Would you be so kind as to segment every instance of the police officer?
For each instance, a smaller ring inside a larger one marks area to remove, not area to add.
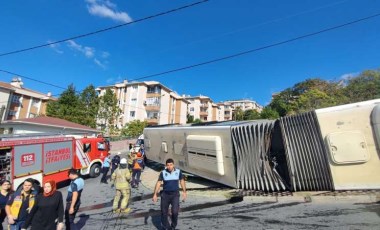
[[[166,159],[166,167],[160,174],[157,182],[155,188],[153,198],[153,202],[157,202],[157,195],[160,190],[161,184],[163,184],[163,190],[161,193],[161,222],[164,229],[175,229],[177,225],[179,208],[179,201],[180,197],[179,190],[179,182],[183,191],[182,198],[183,202],[187,197],[184,177],[181,170],[175,168],[173,159]],[[168,217],[168,211],[171,204],[172,215],[171,216],[171,223],[169,226]]]
[[[127,159],[123,157],[120,161],[120,165],[119,166],[114,172],[111,176],[111,179],[115,186],[116,190],[116,192],[113,204],[113,212],[115,213],[119,212],[128,213],[130,210],[130,208],[127,208],[129,199],[130,197],[130,187],[129,182],[131,179],[131,175],[129,170],[127,167]],[[119,209],[119,203],[121,196],[122,198],[121,203]]]

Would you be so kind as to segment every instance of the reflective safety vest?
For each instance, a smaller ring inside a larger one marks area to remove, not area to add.
[[[123,169],[119,167],[120,168],[117,168],[111,176],[113,181],[114,181],[115,187],[117,189],[129,189],[129,182],[131,178],[131,176],[130,172],[128,168],[123,168]]]
[[[142,169],[144,162],[142,161],[144,161],[143,157],[136,157],[133,164],[133,169],[138,170],[138,169]]]
[[[10,207],[10,212],[13,217],[17,218],[19,214],[22,204],[24,196],[25,196],[24,192],[16,192],[14,195],[14,200],[11,206]],[[28,208],[30,212],[31,209],[34,205],[35,200],[35,196],[31,193],[30,195],[29,193],[29,204]]]

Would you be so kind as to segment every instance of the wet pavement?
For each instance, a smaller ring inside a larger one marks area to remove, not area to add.
[[[379,229],[380,219],[380,203],[376,202],[376,195],[357,195],[339,196],[308,193],[286,194],[282,196],[273,195],[263,196],[242,196],[233,189],[199,178],[189,176],[187,181],[188,197],[186,201],[180,203],[180,215],[177,229],[295,229]],[[142,175],[142,183],[138,189],[133,188],[129,207],[133,210],[128,214],[115,214],[111,212],[113,198],[115,191],[110,185],[100,183],[100,178],[86,179],[85,189],[82,196],[82,204],[76,219],[77,227],[84,230],[127,229],[160,229],[160,201],[155,203],[151,200],[153,189],[158,177],[159,170],[163,167],[157,164],[151,164],[144,171]],[[66,197],[66,187],[60,189]]]

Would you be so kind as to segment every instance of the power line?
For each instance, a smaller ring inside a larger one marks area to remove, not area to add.
[[[4,53],[0,54],[0,57],[23,52],[32,50],[64,42],[71,40],[75,40],[76,39],[94,35],[100,33],[115,29],[132,24],[139,22],[140,22],[154,18],[168,14],[198,5],[206,2],[210,0],[203,0],[194,3],[183,6],[153,15],[135,20],[130,22],[125,23],[110,27],[91,32],[84,34],[79,35],[53,42],[51,42],[31,47],[17,50]]]
[[[31,78],[24,75],[19,74],[12,72],[0,69],[0,72],[8,73],[9,74],[18,76],[24,78],[34,81],[44,84],[48,85],[62,89],[67,90],[67,88],[66,88],[52,84]],[[124,103],[124,105],[129,107],[146,111],[146,108],[133,105]],[[181,115],[176,115],[172,113],[157,111],[157,113],[161,114],[165,114],[172,115],[175,117],[181,117]],[[75,90],[74,92],[79,94],[80,93],[84,91],[85,90],[81,90],[79,91]],[[58,94],[51,95],[51,97],[60,96],[62,93]],[[6,103],[9,101],[0,101],[0,103]],[[121,101],[120,98],[119,101]],[[182,116],[184,116],[183,114]]]
[[[279,42],[253,49],[234,54],[227,56],[195,64],[178,68],[176,69],[169,70],[159,73],[149,75],[130,80],[133,81],[154,77],[164,75],[171,73],[177,72],[193,68],[209,64],[237,57],[251,53],[263,50],[277,46],[292,42],[317,35],[330,31],[344,27],[364,21],[380,16],[380,13],[378,13],[373,15],[362,18],[349,22],[339,25],[335,26],[315,32],[304,35],[289,39]]]
[[[47,85],[62,89],[66,90],[68,88],[66,88],[56,85],[42,81],[27,77],[28,76],[25,76],[12,72],[5,70],[0,69],[0,72],[3,72],[8,74],[17,76],[28,79],[32,81],[33,81]]]
[[[362,18],[349,22],[335,26],[315,32],[304,35],[289,39],[279,42],[249,50],[219,58],[203,62],[166,71],[159,73],[149,75],[130,80],[131,81],[135,81],[139,80],[167,74],[193,68],[200,66],[209,64],[229,59],[255,52],[270,48],[281,45],[299,40],[317,35],[330,31],[354,24],[374,18],[380,16],[380,13],[378,13],[373,15]],[[1,73],[2,72],[19,76],[41,83],[53,86],[58,88],[67,89],[56,85],[55,85],[41,81],[30,78],[8,71],[0,69]]]

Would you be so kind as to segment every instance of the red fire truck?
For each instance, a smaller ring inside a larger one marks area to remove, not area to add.
[[[27,178],[32,178],[36,180],[41,184],[45,181],[51,179],[60,182],[68,179],[67,171],[71,168],[78,169],[82,175],[88,175],[91,177],[95,177],[99,176],[102,163],[110,150],[110,146],[108,141],[102,137],[89,137],[79,138],[60,136],[39,136],[35,137],[3,138],[0,142],[0,178],[12,181],[13,189],[17,189],[20,184]]]

